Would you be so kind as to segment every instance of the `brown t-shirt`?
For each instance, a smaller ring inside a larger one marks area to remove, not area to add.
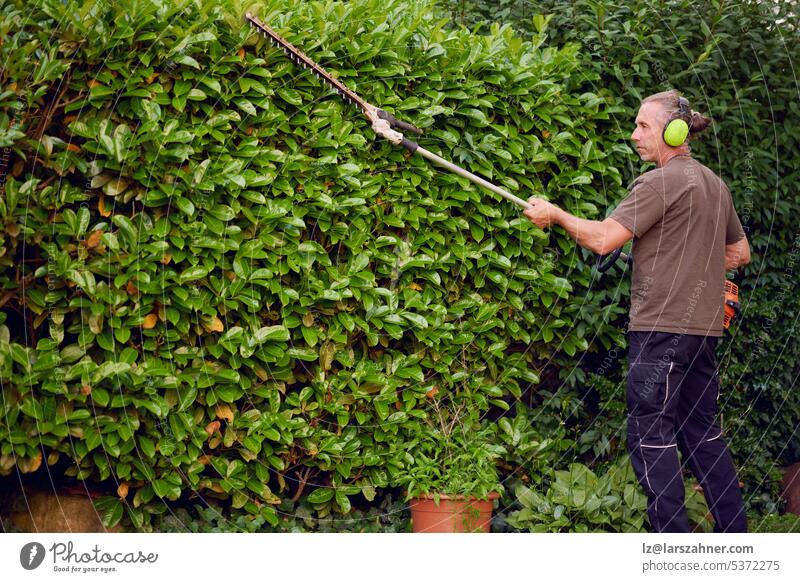
[[[661,331],[693,335],[722,336],[723,328],[725,271],[724,267],[725,245],[737,242],[745,236],[741,223],[736,213],[728,186],[714,172],[693,158],[682,155],[670,159],[664,166],[644,173],[632,182],[629,194],[609,216],[634,233],[632,254],[634,258],[629,331]]]

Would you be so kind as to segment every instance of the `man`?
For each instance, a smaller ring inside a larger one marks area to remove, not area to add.
[[[747,532],[747,524],[734,463],[715,418],[719,386],[715,349],[723,330],[725,272],[750,262],[750,249],[727,186],[715,173],[692,157],[686,139],[696,136],[711,120],[691,110],[687,100],[669,90],[643,99],[631,138],[643,161],[654,162],[657,167],[633,180],[628,197],[603,221],[585,220],[572,215],[542,199],[531,196],[525,215],[542,229],[558,223],[582,246],[604,256],[633,238],[633,267],[630,318],[628,330],[629,352],[627,446],[635,472],[648,497],[648,516],[656,532],[689,532],[689,525],[684,504],[684,487],[677,449],[701,484],[718,532]],[[675,124],[665,131],[671,120],[683,120],[690,129],[675,140]]]

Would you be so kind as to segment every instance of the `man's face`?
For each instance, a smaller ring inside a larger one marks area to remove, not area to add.
[[[663,112],[660,105],[656,103],[650,102],[641,105],[635,121],[636,127],[631,137],[642,160],[656,162],[660,159],[661,151],[669,146],[663,143],[662,135],[664,122],[663,117]]]

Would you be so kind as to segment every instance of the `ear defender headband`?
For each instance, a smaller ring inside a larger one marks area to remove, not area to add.
[[[691,108],[687,99],[683,97],[679,97],[679,111],[674,115],[670,119],[665,126],[662,135],[664,141],[668,146],[677,147],[683,144],[688,136],[690,125],[686,122],[684,118],[691,119]]]

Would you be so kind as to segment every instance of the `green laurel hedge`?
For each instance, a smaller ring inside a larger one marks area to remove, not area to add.
[[[433,401],[464,401],[481,413],[505,414],[511,404],[529,397],[547,362],[567,363],[597,339],[607,346],[621,342],[621,331],[604,321],[624,311],[587,292],[593,284],[586,258],[562,232],[544,233],[528,222],[515,207],[376,138],[362,115],[253,34],[242,17],[250,9],[371,102],[426,130],[419,143],[519,194],[543,194],[576,213],[597,219],[625,190],[611,156],[630,149],[596,132],[618,108],[594,92],[574,90],[584,79],[576,46],[546,48],[543,36],[527,42],[497,24],[479,34],[446,26],[431,3],[369,0],[301,3],[274,0],[247,7],[224,1],[17,2],[5,3],[0,19],[4,34],[0,137],[9,154],[3,164],[4,194],[0,201],[0,371],[3,383],[0,472],[43,470],[44,463],[116,492],[99,503],[109,526],[124,519],[141,529],[171,501],[215,497],[275,525],[279,507],[303,501],[317,517],[350,512],[352,500],[373,500],[377,490],[395,485],[410,463],[402,444],[422,431]],[[512,449],[507,456],[509,471],[528,460]]]

